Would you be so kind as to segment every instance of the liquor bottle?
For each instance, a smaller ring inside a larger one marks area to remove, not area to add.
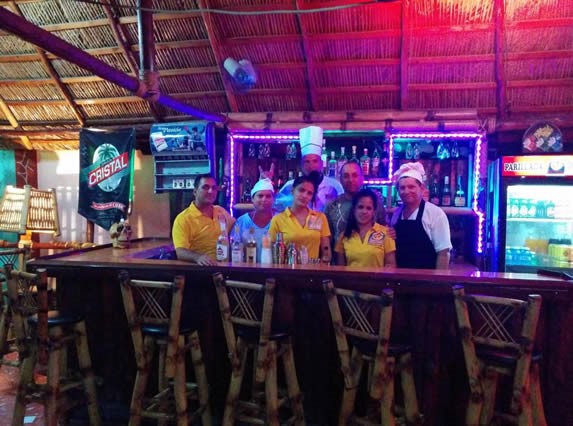
[[[276,240],[272,248],[273,259],[273,263],[278,264],[284,264],[286,260],[286,246],[283,239],[283,232],[277,232],[276,236]]]
[[[454,206],[459,207],[465,207],[466,205],[466,197],[465,192],[463,189],[462,180],[462,176],[458,174],[457,181],[457,188],[454,199]]]
[[[261,259],[261,263],[264,264],[272,264],[273,262],[272,250],[271,241],[270,237],[268,233],[265,233],[262,238]]]
[[[449,176],[445,176],[442,190],[441,199],[441,205],[444,206],[451,206],[452,201],[451,197],[451,193],[449,181]]]
[[[326,175],[327,175],[328,171],[328,154],[326,148],[326,143],[324,138],[322,141],[322,147],[321,158],[323,166],[323,174]]]
[[[430,202],[436,205],[440,205],[440,200],[439,187],[438,178],[435,176],[433,176],[432,181],[432,183],[430,187]]]
[[[299,253],[299,263],[304,265],[309,263],[308,250],[306,246],[302,245],[300,248]]]
[[[217,239],[216,248],[216,260],[224,262],[229,260],[229,243],[227,234],[226,229],[226,225],[223,220],[220,225],[221,232]]]
[[[249,235],[245,249],[246,253],[246,262],[249,263],[256,263],[257,253],[257,245],[254,232],[254,228],[251,227],[249,230]]]
[[[289,171],[288,172],[288,181],[293,180],[294,180],[294,172],[295,171],[291,170]]]
[[[240,235],[237,228],[234,234],[231,238],[231,261],[233,264],[237,263],[241,263],[244,261],[243,256],[243,246]]]
[[[364,147],[364,153],[362,157],[360,159],[360,165],[364,177],[368,177],[370,174],[370,158],[368,155],[368,149]]]
[[[297,250],[295,245],[294,242],[290,242],[288,246],[287,251],[287,260],[286,264],[293,265],[297,263]]]
[[[340,156],[338,157],[337,164],[337,168],[339,174],[342,168],[342,167],[348,160],[345,153],[345,147],[343,146],[341,146],[340,151]]]
[[[249,178],[246,178],[244,185],[244,188],[241,200],[242,203],[250,203],[251,201],[251,193],[250,195],[251,189],[251,182]]]
[[[386,143],[383,147],[383,151],[381,157],[381,164],[380,169],[379,176],[385,178],[389,177],[389,165],[390,161],[387,144],[386,146]]]
[[[328,176],[332,177],[336,177],[337,173],[337,161],[335,157],[335,152],[331,150],[331,155],[329,160],[328,163]]]
[[[380,176],[380,155],[378,149],[375,148],[371,159],[371,163],[370,176],[376,178]]]
[[[358,159],[356,151],[358,146],[354,145],[352,147],[352,152],[351,161],[359,162],[358,161]]]

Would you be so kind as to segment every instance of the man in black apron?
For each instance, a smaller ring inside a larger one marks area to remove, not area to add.
[[[422,197],[424,188],[423,182],[424,170],[420,163],[408,163],[402,165],[394,175],[398,192],[403,202],[402,206],[397,209],[392,218],[391,224],[396,229],[396,255],[398,267],[407,268],[438,269],[448,269],[451,245],[449,223],[446,215],[440,208],[430,203],[425,202]]]

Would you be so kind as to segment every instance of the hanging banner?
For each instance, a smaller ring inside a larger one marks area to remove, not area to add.
[[[127,218],[128,210],[132,197],[132,187],[135,138],[135,129],[131,128],[108,132],[85,129],[80,130],[80,166],[78,212],[88,220],[93,222],[107,231],[114,222],[118,222],[120,218]]]

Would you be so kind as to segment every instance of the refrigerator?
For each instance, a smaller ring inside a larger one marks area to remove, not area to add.
[[[530,155],[526,156],[504,156],[491,163],[488,171],[487,212],[487,253],[486,262],[488,270],[504,272],[546,273],[566,277],[572,275],[573,267],[573,155]]]

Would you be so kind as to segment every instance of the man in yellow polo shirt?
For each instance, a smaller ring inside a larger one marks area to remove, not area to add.
[[[218,191],[216,180],[209,174],[196,176],[193,191],[195,198],[188,207],[177,216],[174,222],[172,230],[172,238],[178,260],[191,261],[201,265],[216,265],[216,247],[217,239],[221,232],[221,223],[225,223],[227,234],[236,220],[223,208],[214,204]]]

